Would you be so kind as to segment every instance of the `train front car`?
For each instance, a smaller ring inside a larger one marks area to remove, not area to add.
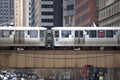
[[[120,27],[54,27],[53,29],[52,27],[53,37],[53,46],[56,47],[61,48],[61,47],[66,48],[70,48],[74,47],[72,48],[88,49],[97,49],[95,48],[100,49],[110,47],[119,48],[120,46]]]
[[[9,49],[27,49],[34,48],[45,47],[46,45],[46,28],[40,27],[0,27],[0,36],[1,34],[0,39],[0,48],[3,49],[3,48],[6,49],[6,48]]]

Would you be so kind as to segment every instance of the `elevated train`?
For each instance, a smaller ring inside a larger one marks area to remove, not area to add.
[[[46,30],[48,29],[41,27],[0,27],[0,48],[12,48],[14,49],[19,47],[20,48],[26,48],[37,47],[35,48],[40,47],[45,47],[46,45]]]
[[[29,49],[33,48],[35,49],[39,49],[44,48],[44,49],[49,47],[54,49],[59,48],[81,48],[79,49],[86,48],[102,48],[109,47],[116,48],[120,49],[120,27],[54,27],[52,28],[50,33],[47,33],[47,28],[41,27],[0,27],[0,49],[5,48],[14,49],[18,48]],[[48,38],[48,34],[51,34],[51,38]]]

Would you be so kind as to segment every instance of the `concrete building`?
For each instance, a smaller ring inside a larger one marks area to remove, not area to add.
[[[54,26],[62,26],[62,10],[63,12],[62,7],[62,0],[15,0],[15,26],[29,26],[33,27],[37,26],[42,27],[50,28]]]
[[[13,23],[14,19],[14,0],[0,0],[0,23],[1,27],[3,25],[9,25],[9,23]]]
[[[32,20],[31,25],[33,26],[37,26],[44,27],[48,28],[53,27],[53,4],[54,4],[53,0],[31,0],[31,4],[32,2],[31,7],[31,11],[32,9],[31,14],[31,22]]]
[[[30,0],[14,0],[14,6],[15,4],[14,8],[14,12],[15,16],[14,14],[15,20],[15,26],[19,26],[20,27],[25,26],[29,26],[29,12],[30,14],[29,10],[30,12],[29,8],[30,4],[29,6]]]
[[[98,18],[97,15],[97,6],[98,4],[97,0],[75,0],[75,26],[92,26],[92,23],[95,22],[96,23]]]
[[[97,13],[97,6],[98,2],[97,1],[99,0],[64,0],[63,3],[63,26],[91,26],[91,25],[94,21],[96,23],[98,18]]]
[[[99,26],[110,26],[108,27],[115,26],[120,26],[120,0],[99,0],[99,17],[98,22],[99,20]]]
[[[75,6],[74,8],[75,4],[75,0],[63,0],[63,26],[74,26],[75,24]]]

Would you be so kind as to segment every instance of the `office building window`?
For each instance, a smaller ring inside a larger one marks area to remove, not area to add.
[[[53,19],[42,19],[42,22],[53,22]]]
[[[42,12],[42,15],[53,15],[53,12]]]
[[[45,5],[42,5],[42,8],[53,8],[53,5],[47,5],[49,4]]]

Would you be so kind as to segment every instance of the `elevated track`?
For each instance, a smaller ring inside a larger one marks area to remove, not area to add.
[[[85,65],[87,64],[92,65],[95,67],[110,68],[120,68],[120,51],[115,50],[101,51],[93,50],[95,51],[88,50],[84,51],[76,50],[22,50],[19,51],[15,50],[0,50],[0,68],[81,68]]]

